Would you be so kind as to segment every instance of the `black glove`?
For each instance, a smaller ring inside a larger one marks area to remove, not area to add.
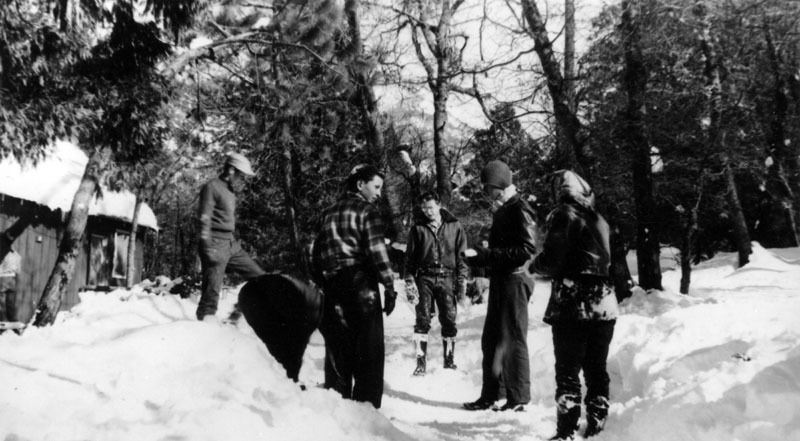
[[[388,316],[391,314],[395,307],[396,299],[397,295],[393,287],[389,287],[391,286],[385,288],[384,295],[384,305],[383,312]]]

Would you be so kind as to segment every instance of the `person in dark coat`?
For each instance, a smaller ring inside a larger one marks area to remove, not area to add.
[[[460,222],[448,211],[441,207],[439,196],[433,192],[428,192],[419,197],[421,215],[409,232],[406,253],[405,276],[407,286],[415,284],[418,289],[419,297],[415,308],[416,318],[414,329],[414,339],[417,362],[413,375],[424,375],[426,371],[427,341],[431,323],[431,303],[435,302],[438,308],[444,349],[444,369],[456,369],[454,354],[455,338],[457,334],[456,320],[457,312],[457,300],[466,296],[466,286],[468,270],[463,254],[467,246],[466,235]]]
[[[263,275],[249,281],[240,289],[238,300],[238,306],[248,323],[273,356],[285,369],[288,377],[297,382],[303,356],[311,335],[321,323],[323,302],[321,293],[307,284],[287,275],[273,273]]]
[[[325,375],[325,386],[336,390],[345,398],[372,403],[375,408],[380,408],[383,393],[384,355],[384,333],[379,283],[385,286],[383,311],[388,315],[394,310],[396,295],[393,286],[394,277],[384,239],[383,221],[375,203],[381,195],[383,175],[374,166],[358,166],[347,179],[345,194],[323,214],[322,224],[313,246],[313,270],[322,286],[324,294],[324,305],[321,329],[326,344]]]
[[[485,192],[499,208],[494,214],[489,237],[489,247],[467,252],[469,266],[484,266],[488,268],[490,283],[487,314],[481,339],[483,380],[480,397],[476,401],[463,404],[467,410],[481,410],[490,408],[502,395],[501,384],[505,393],[506,403],[494,410],[507,410],[522,411],[530,399],[530,372],[527,342],[528,320],[528,302],[533,291],[533,281],[527,271],[526,264],[535,253],[534,234],[534,212],[528,203],[520,197],[512,183],[512,175],[508,166],[500,161],[490,161],[480,173]]]
[[[254,175],[250,163],[243,155],[236,153],[229,153],[220,176],[209,181],[201,189],[198,210],[198,217],[200,237],[199,244],[202,278],[202,290],[196,313],[198,320],[215,320],[220,293],[225,272],[230,271],[239,273],[246,281],[266,273],[242,248],[241,244],[234,234],[235,228],[236,192],[242,184],[244,177]]]
[[[581,413],[581,384],[579,374],[583,369],[587,390],[585,400],[587,415],[587,426],[584,437],[593,436],[603,429],[609,409],[609,377],[606,370],[606,362],[618,312],[617,300],[609,281],[610,252],[608,224],[595,208],[593,191],[583,179],[572,171],[555,172],[551,188],[558,205],[547,217],[543,249],[530,266],[532,270],[552,279],[552,290],[543,320],[552,326],[555,360],[557,419],[557,433],[551,440],[573,440]]]

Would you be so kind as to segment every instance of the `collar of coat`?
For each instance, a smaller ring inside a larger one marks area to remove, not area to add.
[[[445,208],[441,208],[440,211],[442,224],[447,223],[457,222],[457,218]],[[424,226],[428,225],[431,221],[420,211],[422,210],[417,210],[417,215],[415,220],[415,224]]]

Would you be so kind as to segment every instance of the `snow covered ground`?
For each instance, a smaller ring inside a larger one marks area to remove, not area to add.
[[[459,403],[477,398],[480,386],[480,334],[486,310],[482,304],[459,311],[459,337],[456,349],[457,371],[442,370],[438,324],[431,332],[429,374],[424,377],[410,376],[414,366],[411,338],[413,313],[401,297],[395,313],[386,320],[387,347],[384,407],[377,412],[370,405],[341,400],[335,393],[316,387],[322,380],[323,340],[314,334],[301,375],[306,392],[292,383],[243,321],[236,327],[194,321],[195,303],[173,296],[154,296],[138,290],[86,294],[72,311],[60,314],[54,327],[28,330],[22,337],[8,332],[0,336],[0,440],[349,440],[542,440],[553,434],[555,425],[553,361],[550,329],[541,320],[550,284],[538,281],[531,304],[529,337],[533,401],[523,413],[465,412]],[[613,404],[607,430],[595,439],[628,441],[745,440],[800,441],[800,249],[766,250],[757,246],[750,265],[735,271],[732,255],[722,255],[695,268],[691,296],[677,295],[679,272],[664,273],[665,292],[639,293],[624,303],[609,356]],[[236,289],[227,290],[219,316],[224,316],[234,302]]]

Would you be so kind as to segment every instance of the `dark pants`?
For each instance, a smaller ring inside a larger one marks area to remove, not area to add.
[[[16,276],[0,276],[0,321],[7,321],[11,322],[18,321],[16,302],[17,278]]]
[[[557,403],[568,401],[570,406],[580,404],[581,392],[580,371],[583,370],[587,388],[587,393],[585,399],[587,405],[599,398],[607,400],[609,396],[609,378],[606,367],[609,346],[613,336],[615,321],[593,321],[582,321],[557,322],[552,325],[553,340],[555,355],[556,397]]]
[[[325,367],[325,387],[335,389],[345,398],[372,403],[375,408],[380,408],[383,391],[384,363],[384,331],[380,297],[377,279],[361,269],[348,269],[340,272],[324,281],[324,307],[321,331],[325,339],[326,352]]]
[[[416,312],[416,320],[414,328],[414,333],[427,334],[431,326],[431,303],[435,302],[439,312],[438,316],[441,326],[442,337],[455,337],[457,333],[456,323],[457,305],[453,289],[453,275],[437,276],[422,275],[415,278],[419,293],[419,301],[415,308]]]
[[[505,398],[512,403],[526,403],[530,401],[530,373],[527,343],[528,313],[527,305],[533,290],[533,280],[522,272],[501,276],[493,276],[490,281],[488,308],[481,341],[483,360],[482,364],[483,376],[481,400],[494,401],[502,397],[501,385],[505,388]]]
[[[265,274],[264,270],[253,261],[242,249],[239,241],[231,238],[215,238],[211,238],[211,242],[207,248],[201,247],[200,253],[202,276],[202,291],[196,314],[197,318],[201,321],[205,315],[212,315],[216,314],[221,289],[225,272],[235,272],[242,276],[246,281]]]
[[[322,315],[322,296],[317,290],[291,277],[279,274],[267,274],[247,282],[239,292],[238,304],[246,320],[266,346],[275,359],[284,366],[288,377],[297,382],[305,350],[311,335],[319,326]]]

